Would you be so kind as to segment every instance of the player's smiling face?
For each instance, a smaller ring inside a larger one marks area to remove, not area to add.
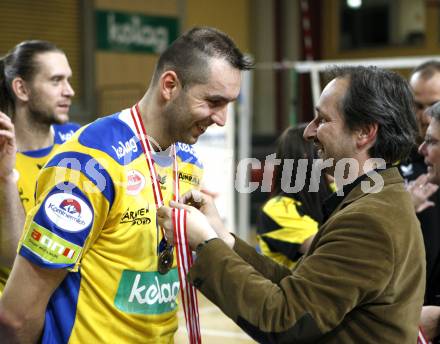
[[[209,126],[216,124],[220,126],[224,126],[226,122],[227,112],[227,105],[238,97],[240,89],[241,75],[239,70],[231,66],[226,60],[222,59],[212,58],[210,64],[210,74],[207,83],[191,85],[186,89],[181,89],[179,94],[169,105],[168,111],[170,114],[170,131],[176,141],[192,144],[196,143],[200,135],[204,133]]]

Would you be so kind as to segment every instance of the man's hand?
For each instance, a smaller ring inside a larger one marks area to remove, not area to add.
[[[15,181],[14,170],[16,154],[17,148],[16,143],[14,126],[10,119],[7,115],[0,111],[0,181],[10,180]]]
[[[216,207],[212,198],[207,194],[197,190],[191,190],[183,195],[178,202],[190,205],[196,208],[205,215],[210,225],[215,231],[218,237],[224,241],[232,248],[235,242],[235,239],[229,232],[225,227]],[[175,207],[174,205],[171,206]]]
[[[193,251],[201,243],[207,240],[218,237],[216,233],[209,223],[207,217],[194,207],[174,202],[171,205],[177,208],[185,209],[187,211],[186,222],[186,226],[187,238],[189,246]],[[174,241],[173,232],[172,209],[163,205],[157,212],[159,225],[165,230],[168,240],[173,243]]]
[[[440,334],[440,328],[439,330],[440,320],[440,306],[423,306],[421,314],[420,325],[424,333],[428,340],[432,340]]]
[[[416,179],[408,184],[407,189],[411,196],[415,210],[418,213],[426,209],[435,205],[433,201],[429,201],[429,197],[437,191],[439,186],[428,182],[427,179],[427,174],[422,174]]]

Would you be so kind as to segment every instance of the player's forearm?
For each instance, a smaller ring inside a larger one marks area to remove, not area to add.
[[[0,338],[3,338],[4,343],[13,344],[32,344],[37,343],[41,335],[42,330],[44,322],[44,316],[38,318],[32,319],[15,319],[9,314],[5,311],[3,306],[0,305],[0,327]]]
[[[15,258],[17,246],[25,220],[25,213],[19,197],[16,183],[12,175],[8,177],[0,179],[0,265],[8,267],[12,267],[13,262]]]

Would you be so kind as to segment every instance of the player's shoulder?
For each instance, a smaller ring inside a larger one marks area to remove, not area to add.
[[[176,154],[180,161],[186,163],[192,164],[200,168],[203,168],[203,165],[199,158],[193,145],[185,144],[187,143],[177,142],[176,145]]]
[[[125,165],[136,159],[142,152],[141,146],[131,126],[129,115],[129,109],[127,109],[112,115],[100,118],[90,124],[79,133],[77,140],[80,145],[86,148],[91,148],[103,152],[112,158],[121,165]]]

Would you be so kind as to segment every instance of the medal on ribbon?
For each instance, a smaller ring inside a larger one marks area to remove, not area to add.
[[[172,209],[173,221],[174,239],[176,246],[178,271],[181,294],[189,340],[191,344],[197,344],[201,343],[200,325],[199,319],[197,293],[195,288],[187,281],[186,277],[192,264],[192,255],[187,242],[186,229],[186,211],[182,209]],[[156,210],[164,205],[163,199],[156,172],[152,155],[152,149],[142,122],[138,106],[137,104],[131,108],[132,118],[149,168],[151,180],[156,206]],[[159,228],[156,218],[157,234],[157,248],[158,264],[157,269],[159,273],[164,274],[168,273],[172,266],[174,261],[173,252],[173,246],[168,243],[164,230],[160,228],[162,232],[162,238],[159,243]],[[171,146],[173,161],[173,198],[178,203],[179,191],[178,166],[177,165],[176,148],[174,144]]]
[[[173,248],[173,246],[168,244],[167,240],[163,237],[159,244],[158,251],[158,271],[160,274],[164,274],[168,273],[172,266],[174,261]]]

